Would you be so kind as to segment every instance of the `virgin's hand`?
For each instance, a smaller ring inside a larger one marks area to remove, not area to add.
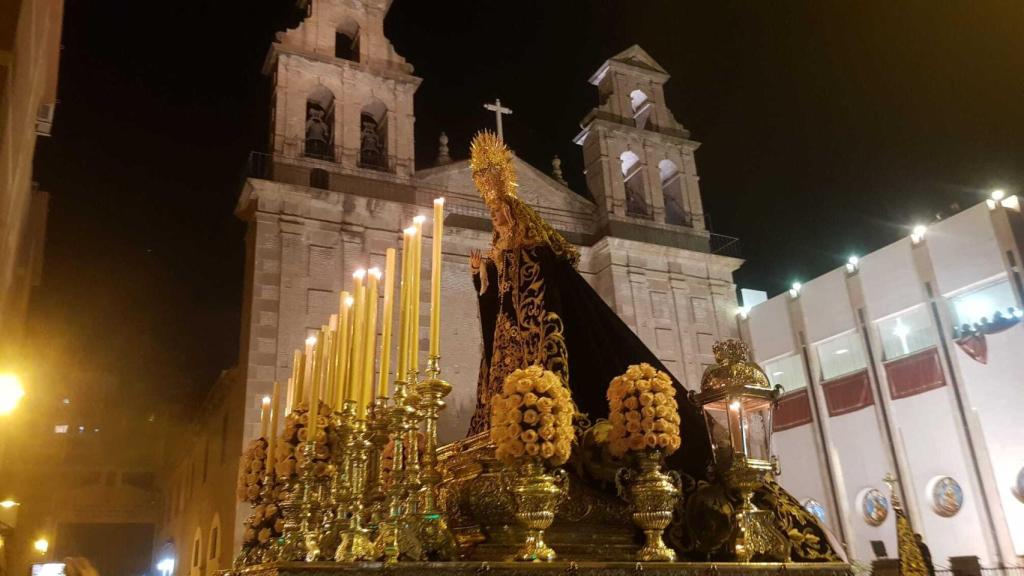
[[[478,270],[480,268],[482,261],[482,256],[480,250],[474,250],[471,250],[469,255],[470,265],[474,270]]]

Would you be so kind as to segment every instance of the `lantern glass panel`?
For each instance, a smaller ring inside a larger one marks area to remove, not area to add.
[[[769,400],[758,398],[745,398],[742,413],[742,425],[744,440],[744,451],[747,458],[765,461],[770,459],[771,451],[770,447],[772,419],[772,407]]]
[[[708,404],[703,407],[705,417],[712,446],[716,461],[720,461],[722,456],[731,456],[732,450],[732,444],[729,427],[727,401],[717,401]]]

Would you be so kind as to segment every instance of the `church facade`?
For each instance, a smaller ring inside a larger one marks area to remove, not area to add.
[[[468,160],[450,161],[444,136],[437,165],[417,171],[414,155],[414,95],[421,81],[382,33],[389,0],[325,0],[312,3],[312,12],[299,27],[281,34],[270,50],[265,71],[274,81],[269,152],[251,155],[250,172],[239,197],[236,214],[247,223],[247,250],[240,357],[237,377],[224,384],[221,407],[208,419],[231,438],[221,443],[241,447],[258,434],[261,398],[291,375],[292,352],[338,308],[340,291],[351,288],[351,274],[357,268],[383,265],[385,249],[400,244],[401,229],[419,214],[428,214],[434,197],[446,198],[442,323],[442,372],[454,388],[438,426],[442,442],[464,437],[475,406],[482,336],[468,257],[472,249],[487,250],[491,237],[489,213],[472,184]],[[716,238],[706,230],[694,155],[698,145],[665,105],[663,88],[670,75],[637,45],[607,60],[590,79],[601,103],[584,117],[575,139],[585,159],[587,184],[592,201],[568,188],[558,172],[548,174],[516,158],[521,198],[581,250],[580,272],[682,383],[696,389],[705,366],[713,363],[712,344],[718,339],[736,336],[734,272],[743,262],[716,249]],[[211,509],[182,515],[199,526],[165,523],[161,535],[179,559],[177,573],[207,573],[205,543],[206,517],[218,519],[218,538],[237,545],[244,509],[220,498],[194,499]],[[429,302],[422,302],[421,338],[425,340]],[[198,566],[181,566],[194,558]]]

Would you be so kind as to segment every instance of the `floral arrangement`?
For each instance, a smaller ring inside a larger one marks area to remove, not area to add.
[[[667,455],[673,453],[680,447],[681,441],[679,430],[680,419],[677,402],[674,397],[676,393],[670,376],[646,363],[630,366],[625,373],[611,380],[607,393],[610,409],[609,419],[612,427],[608,435],[609,450],[614,456],[622,457],[629,451],[660,450]]]
[[[517,465],[528,459],[538,459],[551,466],[560,466],[568,460],[575,435],[572,421],[576,411],[568,389],[555,373],[536,365],[523,369],[519,369],[507,376],[501,393],[494,395],[491,402],[491,421],[490,436],[496,445],[496,458],[507,465]]]
[[[274,485],[268,499],[264,499],[263,492],[267,461],[268,441],[263,438],[254,439],[241,458],[237,491],[240,500],[253,504],[252,512],[245,522],[244,541],[246,545],[265,544],[271,539],[282,535],[283,521],[278,504],[286,495],[289,488],[305,458],[304,444],[309,437],[308,409],[302,405],[286,416],[284,427],[275,444]],[[322,402],[315,427],[317,444],[314,459],[314,476],[325,477],[331,473],[331,454],[340,448],[337,431],[326,415],[331,410]]]
[[[263,487],[266,473],[267,451],[267,441],[262,438],[255,438],[241,455],[236,491],[239,501],[257,504]]]

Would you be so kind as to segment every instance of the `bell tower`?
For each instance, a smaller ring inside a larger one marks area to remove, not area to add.
[[[407,180],[414,172],[413,97],[421,79],[412,75],[413,67],[399,55],[384,34],[384,19],[391,4],[391,0],[319,0],[311,4],[311,13],[298,28],[281,33],[272,47],[265,70],[272,78],[273,92],[270,142],[273,156],[321,164],[319,175],[329,172],[364,173],[367,169]]]
[[[598,206],[598,215],[605,227],[614,230],[622,225],[659,228],[679,232],[704,230],[703,212],[693,153],[700,144],[689,139],[689,132],[677,121],[665,104],[663,86],[670,76],[650,55],[636,44],[605,62],[588,80],[598,89],[599,104],[581,121],[582,130],[573,140],[582,147],[587,185]]]

